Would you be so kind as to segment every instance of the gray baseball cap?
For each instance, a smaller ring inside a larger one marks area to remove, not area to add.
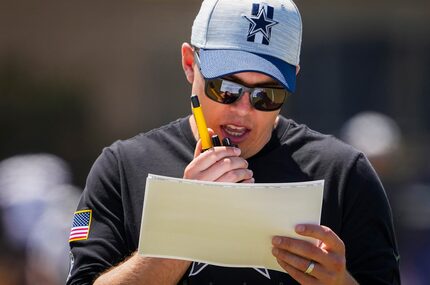
[[[191,44],[199,49],[199,56],[202,75],[209,79],[224,76],[230,74],[250,71],[264,73],[279,81],[289,92],[294,92],[296,87],[296,67],[299,63],[302,34],[302,23],[300,14],[295,4],[290,0],[267,0],[263,1],[253,0],[204,0],[192,28]]]

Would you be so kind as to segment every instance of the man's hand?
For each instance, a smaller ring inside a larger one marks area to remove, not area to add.
[[[274,237],[272,241],[273,246],[272,254],[276,257],[279,264],[283,268],[297,281],[301,284],[358,284],[347,271],[346,267],[345,248],[343,241],[329,228],[324,226],[306,224],[296,226],[296,232],[301,235],[314,238],[322,242],[318,246],[305,241],[287,237]]]
[[[195,149],[194,158],[186,168],[184,172],[184,177],[182,178],[206,181],[228,182],[237,183],[235,182],[252,183],[255,181],[254,180],[252,171],[248,169],[248,162],[240,156],[241,152],[239,148],[222,146],[218,147],[214,147],[202,153],[201,150],[201,143],[199,139]]]

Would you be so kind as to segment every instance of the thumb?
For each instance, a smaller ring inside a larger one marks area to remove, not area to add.
[[[216,133],[210,128],[208,128],[208,132],[210,137],[211,137]]]

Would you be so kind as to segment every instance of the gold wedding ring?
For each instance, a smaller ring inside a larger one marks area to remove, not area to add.
[[[315,266],[315,264],[312,260],[304,273],[307,274],[311,274],[311,273],[313,270]]]

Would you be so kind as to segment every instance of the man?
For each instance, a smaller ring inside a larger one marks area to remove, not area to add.
[[[330,136],[322,135],[279,115],[280,109],[288,93],[294,93],[299,65],[302,26],[299,12],[292,1],[205,0],[194,22],[191,43],[182,45],[182,64],[187,79],[192,86],[192,94],[197,94],[211,132],[223,138],[228,137],[236,147],[215,147],[202,153],[194,118],[189,116],[126,141],[120,141],[105,149],[92,168],[75,217],[70,240],[72,263],[68,284],[108,284],[298,284],[399,284],[398,258],[389,205],[380,182],[364,155]],[[287,273],[257,268],[229,268],[178,260],[142,257],[136,254],[147,173],[201,180],[249,183],[275,182],[292,182],[325,179],[325,189],[321,225],[296,225],[297,233],[321,240],[319,246],[287,237],[272,237],[273,256]]]

